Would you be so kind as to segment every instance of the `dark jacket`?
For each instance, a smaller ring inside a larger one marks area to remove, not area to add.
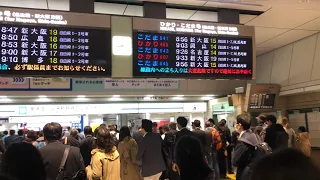
[[[68,145],[80,148],[80,143],[77,138],[75,138],[72,136],[68,136],[67,139],[67,143]],[[65,139],[63,139],[63,144],[65,141]]]
[[[197,128],[191,132],[195,133],[194,134],[194,136],[198,138],[202,145],[204,149],[205,150],[207,146],[207,139],[205,131],[204,131],[199,128]]]
[[[223,144],[221,149],[220,150],[220,151],[224,151],[227,150],[227,146],[226,141],[227,143],[227,138],[226,131],[220,130],[222,129],[217,126],[216,127],[216,129],[219,133],[221,138],[222,145]]]
[[[88,167],[86,166],[90,165],[92,154],[91,156],[91,152],[93,149],[93,137],[91,136],[86,136],[80,143],[80,151],[83,158],[85,167]]]
[[[250,164],[252,163],[253,159],[251,158],[253,155],[255,148],[255,147],[257,144],[258,143],[254,133],[247,131],[243,133],[239,139],[235,147],[233,158],[233,165],[238,168],[237,169],[236,179],[239,180],[246,180],[250,179],[247,177],[243,177],[242,178],[244,169]]]
[[[147,133],[141,140],[139,144],[138,145],[138,150],[136,158],[138,161],[142,161],[142,173],[143,177],[146,177],[154,175],[161,172],[165,170],[166,168],[163,155],[162,152],[162,140],[160,135],[156,133]]]
[[[176,132],[176,143],[182,136],[187,135],[194,135],[191,131],[186,128],[181,129],[180,131]]]
[[[5,138],[5,143],[4,141],[5,145],[5,147],[7,150],[9,146],[14,143],[19,143],[24,141],[25,139],[24,137],[16,135],[10,135],[12,136],[7,136],[9,137]]]
[[[277,149],[278,148],[277,145],[278,144],[277,141],[277,133],[286,133],[286,132],[282,125],[278,124],[273,124],[269,126],[266,130],[265,142],[271,147],[273,151]],[[286,142],[286,145],[288,145],[288,142]]]
[[[143,136],[142,132],[138,131],[139,132],[135,132],[133,135],[134,140],[137,142],[138,145],[140,141],[143,137]]]
[[[40,150],[41,155],[42,155],[45,167],[46,175],[47,173],[47,179],[45,180],[55,180],[58,174],[59,168],[65,149],[67,146],[58,141],[55,141],[48,144],[42,148]],[[72,176],[76,174],[79,170],[83,170],[85,169],[83,159],[80,152],[79,148],[76,148],[71,146],[70,149],[66,163],[65,169],[68,176]]]

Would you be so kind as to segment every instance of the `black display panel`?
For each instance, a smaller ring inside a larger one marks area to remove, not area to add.
[[[138,31],[133,31],[133,41],[134,47],[133,54],[134,64],[133,73],[134,77],[170,77],[193,78],[227,79],[252,79],[252,68],[253,56],[252,47],[253,45],[251,37],[240,37],[205,35],[183,33],[169,33]]]
[[[1,44],[0,73],[3,75],[7,75],[14,76],[18,75],[29,76],[45,76],[49,75],[66,76],[111,76],[111,33],[110,29],[76,28],[54,26],[56,27],[33,25],[25,25],[1,24],[0,29]]]

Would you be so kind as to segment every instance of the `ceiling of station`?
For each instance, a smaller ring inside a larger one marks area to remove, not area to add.
[[[167,18],[217,22],[217,13],[204,10],[198,10],[196,9],[217,8],[227,8],[254,11],[259,11],[263,12],[260,16],[255,15],[240,14],[240,23],[256,27],[256,40],[257,54],[260,55],[298,40],[319,32],[320,30],[320,0],[147,0],[153,2],[162,2],[170,4],[193,6],[194,8],[183,9],[167,8]],[[43,9],[62,10],[69,10],[69,0],[0,0],[0,6],[6,6]],[[121,15],[138,16],[142,16],[142,7],[138,5],[119,4],[96,2],[95,7],[96,13],[103,13]],[[126,0],[122,2],[137,3],[141,3],[141,0]],[[100,0],[98,1],[112,2],[116,2],[113,0]]]

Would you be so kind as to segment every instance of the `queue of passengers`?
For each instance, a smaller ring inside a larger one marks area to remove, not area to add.
[[[211,118],[204,123],[206,129],[202,130],[201,121],[195,120],[192,125],[192,131],[187,128],[188,120],[184,117],[177,117],[177,123],[171,123],[158,127],[156,123],[146,119],[142,120],[140,130],[132,134],[129,127],[123,125],[118,132],[116,125],[107,126],[103,124],[93,131],[91,127],[86,126],[82,135],[77,129],[68,129],[64,131],[59,123],[52,122],[45,125],[42,132],[38,134],[34,131],[29,131],[25,134],[20,130],[16,136],[14,130],[4,135],[0,142],[0,149],[2,153],[0,168],[0,180],[58,180],[62,179],[85,180],[166,180],[216,180],[228,178],[225,173],[233,173],[233,167],[237,168],[237,180],[299,180],[303,179],[314,180],[320,179],[320,172],[318,168],[310,158],[310,138],[304,127],[300,127],[297,135],[289,126],[287,118],[282,118],[280,124],[277,124],[277,119],[271,115],[257,117],[259,125],[251,128],[251,118],[246,114],[241,114],[235,119],[234,126],[235,132],[230,132],[226,124],[227,120],[222,120],[216,124]]]

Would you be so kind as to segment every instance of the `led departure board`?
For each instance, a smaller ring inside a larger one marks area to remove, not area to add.
[[[0,74],[3,76],[63,76],[100,76],[107,77],[111,76],[111,43],[110,16],[106,15],[81,14],[75,13],[46,11],[0,8],[0,44],[1,48],[0,69]]]
[[[254,57],[253,48],[253,42],[254,28],[243,26],[222,25],[210,23],[199,23],[187,21],[182,21],[160,20],[141,18],[134,18],[133,23],[133,48],[133,77],[153,77],[170,78],[174,77],[181,78],[197,78],[220,79],[251,79],[253,74],[253,61]]]

